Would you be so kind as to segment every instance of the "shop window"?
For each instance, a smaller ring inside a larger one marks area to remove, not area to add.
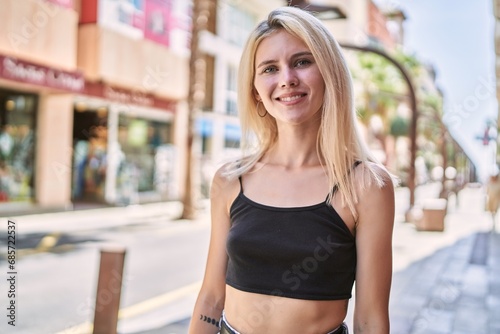
[[[117,186],[117,191],[118,197],[128,197],[130,192],[138,193],[143,192],[151,192],[168,193],[172,182],[174,166],[174,152],[172,142],[172,125],[168,123],[140,118],[136,118],[125,115],[119,115],[118,139],[119,151],[118,155]]]
[[[211,154],[212,150],[212,137],[210,136],[201,135],[201,146],[202,146],[201,150],[203,155],[207,155]]]
[[[256,20],[254,16],[238,7],[228,4],[225,5],[223,11],[219,14],[219,18],[223,21],[222,24],[223,29],[217,33],[223,36],[223,38],[232,44],[237,46],[242,47],[248,36],[255,25]]]
[[[211,121],[206,119],[200,119],[197,119],[195,124],[196,132],[201,140],[201,150],[203,155],[211,154],[212,150],[213,125]]]
[[[226,100],[226,114],[232,116],[237,116],[238,112],[237,111],[237,102],[233,100],[229,95]]]
[[[37,96],[31,95],[0,91],[0,202],[25,201],[29,201],[33,199],[34,193],[35,161],[34,163],[35,139],[35,112],[37,105]]]
[[[225,127],[225,142],[224,147],[227,149],[239,149],[240,147],[241,133],[241,129],[239,125],[230,124],[226,124]]]
[[[237,69],[233,66],[227,66],[227,78],[226,101],[226,114],[234,116],[237,116]]]
[[[225,138],[225,145],[224,143],[225,148],[230,149],[239,149],[240,147],[240,141],[239,139]]]

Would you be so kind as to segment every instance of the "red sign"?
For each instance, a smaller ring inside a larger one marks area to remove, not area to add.
[[[93,23],[97,21],[99,25],[110,29],[135,39],[147,39],[168,47],[170,44],[171,25],[175,17],[172,11],[172,0],[144,0],[140,1],[122,0],[88,0],[82,2],[82,7],[80,19],[80,23]]]
[[[81,2],[81,11],[79,19],[79,23],[83,24],[86,23],[96,23],[97,21],[97,0],[86,0]]]
[[[145,5],[145,17],[144,36],[145,38],[167,46],[169,46],[169,38],[170,30],[169,23],[171,7],[171,0],[146,0]]]
[[[0,55],[0,78],[4,78],[9,80],[62,90],[74,92],[80,92],[84,90],[85,84],[85,80],[82,73],[78,72],[72,72],[55,69],[19,60],[15,58]]]

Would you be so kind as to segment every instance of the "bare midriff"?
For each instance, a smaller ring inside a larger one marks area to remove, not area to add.
[[[262,333],[312,334],[325,334],[341,325],[345,318],[347,313],[348,300],[306,300],[245,292],[226,285],[226,299],[224,310],[227,321],[234,329],[243,334]]]

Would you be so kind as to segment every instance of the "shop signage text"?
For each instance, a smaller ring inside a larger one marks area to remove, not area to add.
[[[19,60],[15,58],[2,56],[0,54],[0,78],[3,78],[20,82],[68,91],[77,92],[83,92],[85,85],[85,80],[82,74],[78,72],[69,72],[34,64]]]
[[[138,92],[133,92],[135,91],[130,92],[116,88],[107,85],[103,87],[103,93],[104,97],[124,104],[131,104],[129,103],[147,106],[153,106],[154,102],[152,98]]]
[[[112,101],[127,105],[137,105],[162,109],[171,112],[175,111],[176,102],[172,100],[168,100],[155,96],[150,93],[113,86],[100,82],[94,82],[86,81],[84,94],[87,95],[99,97]]]

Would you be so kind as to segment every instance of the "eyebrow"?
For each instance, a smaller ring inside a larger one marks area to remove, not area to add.
[[[312,56],[312,53],[309,51],[302,51],[304,52],[299,52],[292,55],[292,59],[304,56]],[[260,63],[257,67],[258,68],[277,62],[277,60],[272,59],[270,60],[266,60]]]

